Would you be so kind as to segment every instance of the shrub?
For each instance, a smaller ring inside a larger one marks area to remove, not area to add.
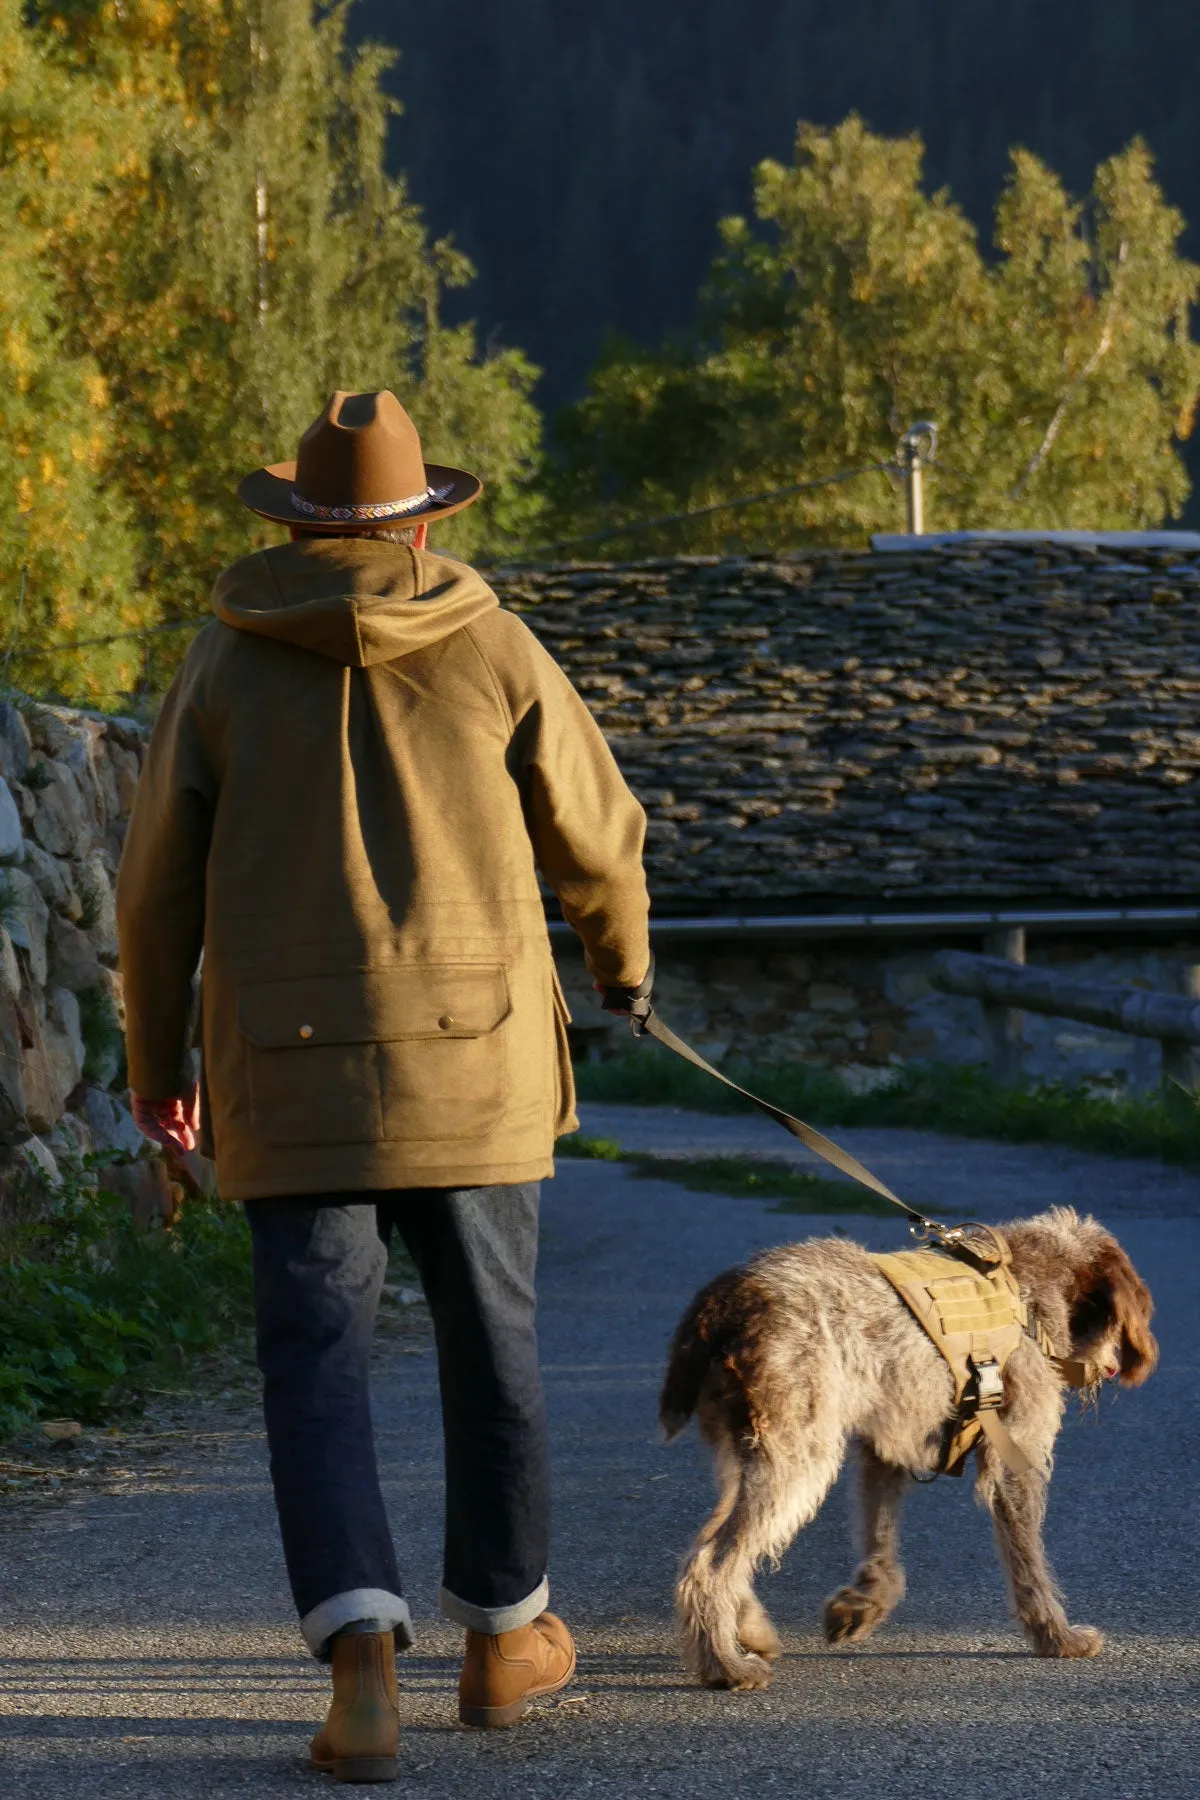
[[[111,994],[100,985],[80,992],[77,997],[80,1011],[80,1026],[85,1052],[83,1074],[86,1079],[106,1087],[119,1083],[125,1067],[125,1039]]]
[[[189,1200],[176,1227],[147,1233],[131,1224],[127,1203],[100,1187],[95,1157],[71,1167],[55,1189],[34,1195],[35,1177],[24,1178],[29,1191],[15,1194],[0,1242],[0,1317],[5,1322],[0,1354],[0,1436],[14,1432],[38,1416],[65,1415],[93,1422],[115,1408],[134,1405],[147,1387],[177,1379],[189,1356],[241,1337],[251,1317],[250,1244],[241,1207]]]

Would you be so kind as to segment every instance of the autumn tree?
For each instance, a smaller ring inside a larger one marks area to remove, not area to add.
[[[540,421],[530,398],[535,372],[516,350],[479,356],[472,329],[442,324],[442,294],[470,280],[471,268],[447,242],[432,242],[402,180],[386,173],[383,148],[392,105],[379,85],[392,53],[346,46],[346,5],[322,8],[307,0],[124,0],[46,0],[39,25],[63,76],[89,82],[99,107],[136,116],[141,133],[119,165],[100,176],[95,204],[80,207],[60,241],[58,277],[73,353],[95,360],[112,394],[112,433],[104,469],[114,489],[127,499],[139,528],[139,583],[167,615],[202,615],[212,577],[225,562],[279,535],[244,512],[233,497],[238,478],[257,463],[287,456],[331,389],[391,386],[417,416],[431,460],[465,462],[486,479],[489,500],[440,536],[445,546],[463,554],[524,524],[521,486],[537,454]],[[160,679],[187,633],[156,641]]]
[[[800,126],[793,164],[762,163],[757,173],[755,219],[730,218],[722,226],[723,250],[703,295],[698,328],[688,341],[651,354],[614,344],[561,429],[566,461],[559,486],[560,528],[687,509],[862,467],[875,472],[790,499],[713,518],[649,541],[663,548],[705,548],[786,542],[809,536],[848,543],[903,524],[902,500],[886,472],[901,431],[919,417],[939,424],[943,452],[930,484],[929,527],[1145,527],[1179,513],[1189,489],[1177,444],[1189,433],[1200,380],[1200,352],[1188,333],[1200,272],[1177,253],[1183,218],[1164,201],[1142,143],[1101,165],[1086,203],[1075,203],[1043,163],[1018,150],[997,212],[996,257],[986,261],[970,224],[945,192],[924,192],[920,140],[876,137],[854,116],[832,131]]]
[[[0,675],[6,683],[20,683],[36,691],[74,681],[76,659],[33,654],[49,643],[108,633],[144,623],[154,609],[135,589],[136,544],[128,506],[104,477],[114,446],[107,384],[94,358],[71,348],[61,314],[55,268],[59,237],[69,226],[78,187],[110,153],[89,115],[85,95],[47,64],[23,22],[18,0],[0,0]],[[102,701],[130,683],[137,656],[130,642],[98,649],[75,693]]]

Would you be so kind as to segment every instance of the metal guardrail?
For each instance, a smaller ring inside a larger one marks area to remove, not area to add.
[[[1132,905],[1128,906],[1065,906],[980,908],[930,907],[919,910],[844,911],[777,914],[734,913],[651,917],[651,935],[656,943],[757,940],[785,943],[811,938],[871,937],[896,938],[981,934],[988,938],[1032,929],[1043,935],[1091,931],[1124,935],[1200,928],[1200,905]],[[573,940],[576,934],[564,919],[551,918],[547,926],[553,939]]]

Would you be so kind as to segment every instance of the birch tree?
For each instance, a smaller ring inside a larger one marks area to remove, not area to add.
[[[618,516],[646,518],[865,467],[863,477],[640,540],[661,548],[705,549],[804,540],[859,542],[872,530],[903,529],[903,498],[886,472],[902,430],[921,417],[939,424],[942,450],[928,482],[928,527],[1154,527],[1178,513],[1190,490],[1178,445],[1190,433],[1200,381],[1200,353],[1189,332],[1200,271],[1178,253],[1183,220],[1156,185],[1149,153],[1139,141],[1099,167],[1087,199],[1076,203],[1045,164],[1018,150],[997,208],[995,256],[985,258],[973,228],[946,192],[924,191],[920,140],[879,138],[853,116],[831,132],[802,125],[792,164],[763,163],[756,176],[755,217],[725,220],[722,252],[704,292],[696,331],[686,340],[653,353],[614,344],[564,425],[559,524],[568,529]]]
[[[114,446],[108,385],[93,357],[73,351],[62,322],[55,268],[59,236],[70,228],[77,195],[114,147],[98,131],[81,94],[48,64],[25,27],[18,0],[0,0],[0,683],[39,692],[72,684],[77,695],[107,704],[137,678],[133,643],[103,647],[88,659],[80,680],[78,656],[47,653],[43,647],[144,624],[153,610],[135,589],[136,545],[129,508],[104,478]]]
[[[87,72],[105,94],[125,93],[145,113],[145,134],[63,248],[61,272],[78,351],[93,356],[111,386],[116,414],[110,471],[132,504],[142,531],[141,579],[165,612],[184,616],[203,612],[211,579],[225,562],[279,536],[236,504],[239,475],[259,463],[286,458],[332,388],[393,388],[419,419],[430,460],[467,463],[486,479],[490,501],[441,534],[446,546],[467,554],[522,520],[521,486],[537,455],[540,422],[530,397],[536,373],[516,350],[480,356],[471,329],[441,323],[442,295],[470,280],[471,268],[449,243],[432,240],[403,180],[386,172],[385,141],[392,105],[380,85],[392,52],[346,45],[346,5],[322,8],[307,0],[127,0],[116,10],[97,0],[63,0],[44,9],[41,23],[66,69]]]

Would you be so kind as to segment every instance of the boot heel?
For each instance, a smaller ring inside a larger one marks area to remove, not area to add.
[[[523,1697],[505,1705],[489,1707],[472,1706],[459,1702],[459,1716],[461,1724],[476,1729],[487,1729],[506,1728],[518,1722],[527,1710],[528,1700]]]
[[[396,1757],[381,1757],[353,1756],[333,1758],[331,1771],[337,1781],[355,1783],[390,1782],[399,1778],[399,1763]]]

